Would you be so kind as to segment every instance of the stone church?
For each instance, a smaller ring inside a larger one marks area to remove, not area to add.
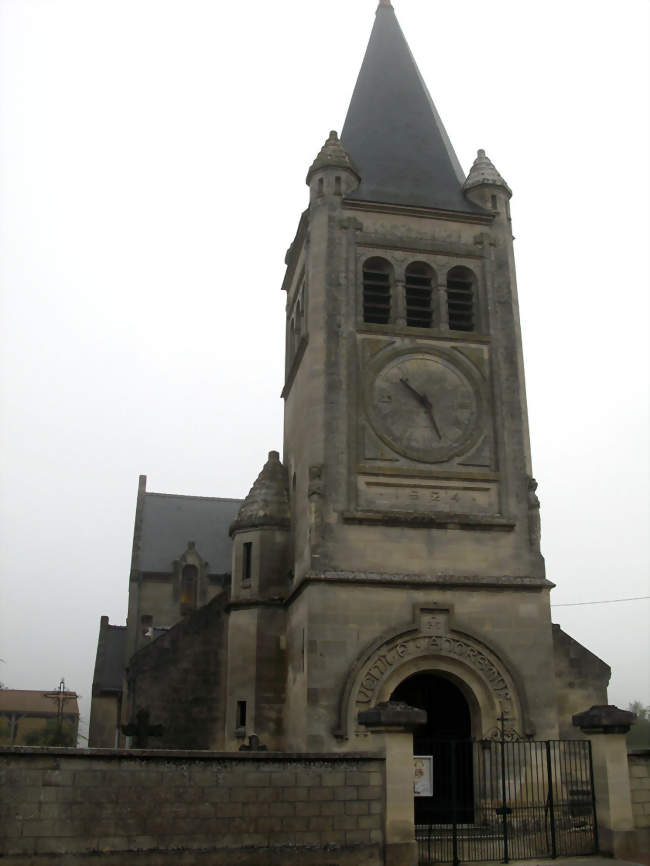
[[[142,745],[126,736],[122,727],[148,715],[152,747],[237,751],[254,733],[269,750],[329,753],[373,747],[358,713],[392,698],[426,710],[428,720],[415,737],[488,737],[500,717],[522,737],[577,736],[570,717],[592,704],[605,704],[610,668],[551,622],[550,589],[540,549],[539,503],[532,474],[510,208],[511,189],[482,149],[465,176],[388,0],[381,1],[340,138],[332,131],[306,174],[310,197],[286,257],[286,348],[283,457],[272,451],[245,500],[194,497],[148,492],[144,475],[138,488],[126,627],[112,625],[102,616],[94,677],[90,746]]]

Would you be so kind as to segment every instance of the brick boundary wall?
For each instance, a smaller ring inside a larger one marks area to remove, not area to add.
[[[379,866],[383,863],[385,775],[384,757],[374,753],[323,754],[178,752],[172,751],[12,748],[0,748],[0,858],[4,866],[52,864],[80,866],[114,863],[120,866],[182,864],[221,866],[283,866],[294,862],[306,866]]]
[[[628,760],[630,780],[630,785],[634,822],[640,846],[640,852],[650,854],[650,749],[640,749],[628,752]]]

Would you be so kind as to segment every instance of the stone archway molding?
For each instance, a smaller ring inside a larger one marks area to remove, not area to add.
[[[387,683],[397,678],[402,667],[406,677],[416,669],[435,669],[436,660],[446,666],[453,664],[461,678],[463,670],[489,694],[495,707],[510,720],[509,725],[527,736],[534,736],[534,730],[528,713],[525,689],[511,663],[481,640],[466,632],[451,627],[452,612],[450,608],[417,606],[415,612],[414,621],[395,631],[384,633],[359,655],[346,680],[339,702],[339,728],[335,733],[336,737],[345,739],[364,730],[357,722],[358,713],[374,706],[377,702],[389,699],[381,692]],[[496,724],[496,719],[488,721],[492,728]]]

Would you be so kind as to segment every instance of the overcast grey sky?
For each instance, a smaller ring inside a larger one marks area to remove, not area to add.
[[[147,474],[149,490],[233,497],[245,496],[270,449],[281,449],[284,326],[283,259],[307,200],[306,171],[332,127],[340,131],[373,21],[376,0],[296,0],[225,3],[206,0],[0,0],[1,533],[0,679],[13,688],[52,689],[61,677],[82,695],[86,720],[100,614],[124,623],[138,473]],[[515,192],[512,201],[534,467],[542,506],[542,543],[554,605],[650,595],[648,583],[648,1],[480,0],[394,0],[398,17],[465,171],[482,147]],[[554,608],[554,621],[613,666],[610,700],[623,706],[635,698],[650,703],[648,600]]]

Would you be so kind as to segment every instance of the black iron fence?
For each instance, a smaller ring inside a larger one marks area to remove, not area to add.
[[[598,848],[590,741],[508,741],[500,739],[476,741],[429,741],[428,747],[420,740],[418,751],[432,756],[432,796],[415,797],[415,817],[420,866],[438,863],[469,861],[518,859],[593,854]]]

